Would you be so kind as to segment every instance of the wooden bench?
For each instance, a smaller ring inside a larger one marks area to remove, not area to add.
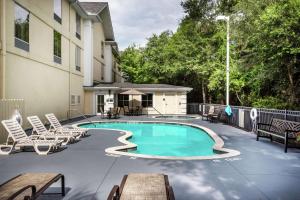
[[[289,140],[296,140],[296,133],[300,131],[300,123],[298,122],[290,121],[281,119],[273,118],[270,124],[260,123],[258,123],[257,136],[257,142],[259,139],[259,137],[270,138],[271,141],[273,141],[273,137],[283,139],[285,147],[285,152],[287,152],[287,148],[289,148]]]
[[[49,188],[49,186],[61,179],[61,192],[62,196],[65,196],[65,182],[64,177],[62,174],[52,173],[25,173],[17,176],[0,185],[0,200],[11,200],[16,199],[33,200],[39,197],[45,190]],[[52,194],[57,194],[55,193],[49,193]]]
[[[138,173],[136,174],[130,174],[124,176],[120,186],[115,185],[108,196],[108,200],[131,200],[135,199],[160,200],[175,200],[172,188],[169,184],[168,177],[167,175],[159,174],[142,174]]]

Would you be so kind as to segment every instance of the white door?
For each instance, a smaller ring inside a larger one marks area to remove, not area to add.
[[[176,94],[169,93],[171,94],[165,94],[165,107],[164,111],[165,109],[165,114],[177,114],[178,106],[177,98]]]
[[[96,102],[96,110],[97,114],[102,114],[100,113],[104,111],[105,102],[104,99],[104,95],[97,95]]]

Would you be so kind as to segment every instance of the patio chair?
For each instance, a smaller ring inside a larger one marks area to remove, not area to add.
[[[124,115],[130,115],[131,114],[128,106],[125,106],[123,107]]]
[[[33,128],[32,131],[32,135],[42,136],[47,139],[61,140],[65,141],[61,144],[65,145],[71,142],[74,142],[77,135],[79,134],[65,133],[60,133],[52,132],[48,131],[44,125],[41,121],[38,116],[28,116],[27,119]]]
[[[208,113],[204,113],[203,111],[202,118],[203,121],[203,118],[206,118],[207,121],[209,119],[208,116],[213,114],[215,109],[214,106],[210,106],[209,109]]]
[[[130,174],[124,176],[120,186],[116,185],[113,187],[107,199],[108,200],[122,199],[123,200],[141,199],[154,200],[175,200],[174,194],[172,188],[169,184],[168,177],[167,175],[159,174],[142,174],[136,173],[138,174]]]
[[[219,118],[220,112],[221,114],[221,110],[218,106],[216,109],[215,107],[213,113],[208,113],[208,116],[207,117],[210,122],[214,122],[218,120]]]
[[[33,147],[36,153],[40,155],[47,155],[51,150],[53,151],[58,149],[61,145],[63,141],[59,140],[49,140],[41,139],[40,140],[41,136],[27,136],[25,132],[22,128],[20,124],[15,120],[3,120],[2,123],[9,135],[8,136],[6,144],[2,145],[0,145],[0,154],[7,155],[11,153],[14,149],[22,149],[26,147]],[[42,150],[41,147],[46,147],[46,150]],[[12,140],[12,144],[9,143],[10,140]]]
[[[64,175],[55,173],[25,173],[17,176],[7,181],[1,185],[0,186],[0,199],[3,200],[10,200],[17,199],[32,200],[36,199],[42,194],[49,188],[49,186],[58,181],[61,179],[61,193],[58,193],[65,197],[65,182]],[[51,194],[55,194],[53,193],[48,193]]]
[[[100,109],[101,118],[104,119],[105,114],[108,114],[104,112],[101,106]]]
[[[143,113],[143,106],[138,106],[137,109],[137,115],[142,115]]]
[[[119,118],[120,112],[120,107],[115,107],[117,108],[113,108],[112,115],[115,119]]]
[[[60,133],[67,133],[78,134],[78,136],[76,138],[78,139],[83,136],[86,136],[88,130],[87,129],[79,128],[73,128],[63,127],[60,123],[59,121],[53,113],[50,113],[45,115],[47,119],[50,123],[50,126],[49,131],[52,131]]]

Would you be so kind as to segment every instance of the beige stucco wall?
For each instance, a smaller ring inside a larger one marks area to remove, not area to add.
[[[100,62],[96,59],[94,57],[93,62],[93,81],[100,82],[102,81],[101,72],[101,64],[102,66],[101,62]]]
[[[186,93],[178,92],[150,92],[148,93],[153,93],[153,108],[146,108],[144,109],[144,113],[152,114],[156,115],[157,114],[186,114],[186,101],[183,100],[186,99]],[[141,98],[142,97],[139,97],[139,102]]]
[[[95,105],[94,104],[94,92],[92,91],[85,91],[84,96],[85,105],[84,106],[84,113],[88,115],[94,114],[94,113],[93,109]]]
[[[94,22],[93,25],[93,76],[93,80],[99,82],[103,81],[101,78],[101,70],[102,63],[104,66],[105,61],[104,60],[101,56],[102,53],[104,56],[104,52],[100,52],[102,51],[101,46],[101,42],[104,42],[105,40],[104,32],[102,23],[96,22]]]
[[[27,52],[15,47],[14,42],[14,1],[6,1],[6,43],[7,51],[5,79],[6,98],[20,98],[25,100],[25,115],[36,115],[43,117],[46,113],[51,112],[55,113],[60,119],[66,119],[70,104],[70,94],[81,95],[81,103],[78,107],[82,113],[84,104],[83,79],[83,44],[82,40],[77,39],[75,35],[76,25],[75,10],[69,5],[68,0],[63,0],[62,7],[62,24],[60,24],[53,19],[53,1],[29,0],[17,0],[18,3],[30,11],[29,34],[30,51]],[[53,31],[54,29],[62,34],[62,65],[53,62]],[[76,45],[82,49],[81,56],[81,72],[75,71],[75,49]],[[81,37],[83,37],[83,31],[81,31]]]

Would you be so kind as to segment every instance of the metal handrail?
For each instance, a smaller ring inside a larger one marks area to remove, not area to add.
[[[70,110],[69,114],[71,115],[71,111],[74,111],[78,113],[78,115],[79,113],[81,117],[82,117],[90,123],[94,125],[95,128],[96,126],[96,124],[87,117],[77,109],[70,109],[69,112]]]
[[[165,115],[163,114],[157,110],[154,106],[151,107],[158,113],[163,116]]]

